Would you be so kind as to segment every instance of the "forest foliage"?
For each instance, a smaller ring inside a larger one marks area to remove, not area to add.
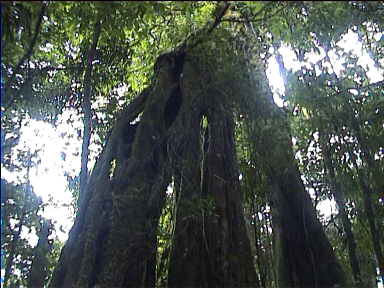
[[[235,122],[236,148],[247,231],[250,238],[255,269],[260,287],[276,287],[276,266],[273,247],[274,239],[270,201],[271,188],[265,167],[269,153],[283,153],[280,143],[289,131],[302,178],[326,233],[351,285],[365,284],[373,287],[384,272],[384,134],[384,8],[383,2],[335,1],[294,2],[276,1],[229,1],[229,8],[217,27],[202,40],[204,45],[214,45],[223,83],[230,81],[226,68],[237,55],[227,51],[233,47],[240,48],[255,67],[266,69],[275,60],[285,87],[274,94],[283,103],[280,108],[289,126],[287,130],[267,121],[251,128],[241,116]],[[5,252],[2,266],[6,279],[6,287],[47,285],[63,245],[55,233],[61,223],[52,224],[41,212],[55,201],[43,203],[31,184],[31,170],[41,163],[41,149],[19,145],[22,128],[34,120],[47,122],[57,129],[67,124],[67,132],[60,135],[63,142],[82,141],[88,128],[90,156],[86,160],[90,171],[97,155],[107,141],[109,132],[122,110],[153,81],[156,58],[187,40],[213,19],[218,3],[207,1],[181,2],[177,1],[43,2],[3,1],[1,5],[1,65],[2,87],[1,110],[1,170],[17,176],[17,180],[1,179],[2,240],[1,249]],[[166,283],[175,213],[172,207],[175,200],[170,185],[157,232],[157,283],[160,288]],[[72,193],[72,207],[76,212],[81,188],[80,175],[64,167],[63,172],[68,180],[66,193]],[[356,36],[370,66],[361,61],[362,57],[341,44],[342,38]],[[267,132],[273,127],[275,144],[246,137],[252,128]],[[325,201],[332,202],[335,209],[325,217],[319,207]],[[71,158],[80,163],[83,159],[78,150]],[[44,273],[36,276],[34,265],[39,265]],[[201,209],[212,204],[208,200],[196,208]],[[69,165],[63,150],[64,165]],[[202,48],[201,53],[210,53]]]

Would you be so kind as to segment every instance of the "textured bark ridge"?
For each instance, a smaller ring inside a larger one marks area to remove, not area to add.
[[[244,99],[246,105],[241,108],[249,117],[249,138],[253,141],[257,159],[262,163],[262,170],[268,178],[271,186],[270,203],[272,209],[274,236],[274,246],[277,269],[278,287],[284,288],[329,287],[344,287],[345,283],[344,274],[321,224],[318,219],[309,195],[305,189],[298,169],[295,163],[288,123],[284,113],[273,103],[271,91],[267,84],[267,77],[261,68],[257,73],[256,81],[250,84],[250,90],[257,91],[255,94],[256,98]]]
[[[231,107],[223,101],[223,96],[220,92],[210,89],[209,76],[203,73],[203,67],[186,63],[183,86],[184,107],[180,110],[180,115],[183,119],[182,124],[188,132],[177,140],[185,145],[177,145],[179,159],[175,159],[174,163],[175,171],[178,171],[176,180],[177,198],[177,216],[169,272],[169,287],[255,287],[255,273],[252,261],[249,241],[246,233],[240,196],[239,175],[236,165],[233,134],[234,132]],[[202,91],[201,82],[206,86]]]
[[[124,111],[113,129],[106,146],[95,166],[76,219],[60,258],[60,263],[55,272],[51,283],[51,287],[89,287],[96,285],[103,287],[147,287],[154,286],[155,277],[156,229],[165,191],[170,179],[165,169],[167,130],[164,111],[168,101],[179,81],[175,76],[173,58],[163,58],[158,66],[156,82],[135,99]],[[129,124],[142,112],[138,125]]]
[[[224,286],[233,287],[253,284],[255,277],[248,240],[244,225],[238,179],[234,156],[233,129],[230,111],[219,105],[218,95],[208,95],[206,86],[201,78],[202,67],[191,57],[182,52],[172,52],[159,56],[155,66],[155,82],[125,109],[112,131],[107,144],[94,169],[73,228],[61,255],[59,264],[51,282],[51,287],[155,287],[156,245],[156,231],[167,187],[173,177],[178,195],[178,214],[170,272],[170,286],[185,287],[191,284],[201,287]],[[205,152],[202,146],[200,126],[203,115],[208,118],[210,145]],[[139,123],[130,124],[141,113]]]
[[[345,280],[343,274],[341,267],[337,261],[331,246],[316,215],[310,199],[301,182],[300,175],[296,167],[292,166],[282,174],[278,172],[271,177],[273,183],[273,200],[275,236],[275,240],[277,253],[277,265],[280,287],[332,287],[336,284],[343,284]]]

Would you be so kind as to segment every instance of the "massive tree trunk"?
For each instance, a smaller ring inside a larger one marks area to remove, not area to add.
[[[170,287],[256,287],[256,278],[251,255],[249,240],[246,233],[240,194],[239,175],[236,164],[233,134],[234,130],[231,109],[220,91],[208,88],[213,84],[206,80],[212,78],[202,72],[207,70],[200,65],[186,62],[183,76],[183,105],[179,115],[183,118],[182,124],[188,132],[178,146],[180,160],[175,160],[176,179],[177,201],[176,227],[174,235],[168,282]],[[196,93],[202,82],[206,88],[200,93]]]
[[[95,166],[74,225],[62,253],[50,287],[155,287],[156,231],[167,186],[173,177],[176,194],[176,224],[171,254],[168,283],[172,287],[256,287],[257,283],[250,246],[243,217],[242,199],[239,187],[239,176],[235,154],[233,113],[240,102],[250,103],[242,112],[254,127],[264,122],[269,125],[251,135],[265,138],[270,144],[254,146],[258,149],[272,149],[271,161],[266,161],[266,171],[273,187],[276,235],[280,267],[280,287],[330,287],[334,284],[342,284],[342,273],[320,223],[294,163],[288,133],[276,133],[287,125],[281,125],[281,116],[263,96],[268,85],[266,80],[257,87],[243,83],[235,76],[239,71],[245,75],[244,80],[249,81],[249,76],[243,67],[236,62],[236,71],[231,62],[235,54],[221,58],[210,42],[201,49],[195,48],[201,39],[192,37],[172,52],[161,55],[156,61],[154,82],[124,110],[121,117],[116,123],[106,146]],[[209,33],[218,22],[218,18],[204,31]],[[138,124],[130,124],[141,112]]]
[[[250,84],[249,90],[254,91],[255,97],[248,99],[244,99],[243,112],[249,115],[248,127],[250,139],[254,144],[255,158],[259,160],[258,164],[267,176],[271,186],[271,193],[270,197],[273,217],[275,254],[277,266],[278,282],[278,287],[284,288],[289,287],[301,288],[308,287],[332,287],[337,284],[342,286],[346,280],[321,224],[317,218],[316,213],[310,198],[302,182],[298,168],[295,163],[288,123],[284,113],[273,102],[271,93],[264,70],[260,63],[259,70],[255,75],[254,84]]]
[[[164,57],[158,60],[157,81],[137,98],[126,108],[117,122],[109,138],[108,143],[96,164],[83,199],[74,225],[70,232],[69,238],[62,252],[59,265],[55,272],[51,283],[51,287],[90,287],[94,285],[101,287],[150,287],[155,285],[156,229],[166,188],[170,180],[165,165],[167,131],[168,127],[165,113],[167,104],[177,81],[174,64],[170,58]],[[143,111],[138,124],[129,124]],[[178,111],[169,111],[172,115]]]
[[[212,274],[219,276],[222,281],[222,286],[233,287],[256,286],[256,277],[252,259],[249,255],[251,254],[250,245],[247,235],[243,216],[243,212],[239,182],[239,175],[236,163],[233,134],[233,122],[231,118],[230,111],[216,103],[212,113],[208,114],[209,127],[210,135],[205,172],[206,193],[213,196],[219,223],[216,223],[214,218],[211,220],[212,224],[211,233],[209,241],[212,251],[217,251],[216,262],[216,271]]]
[[[279,287],[331,287],[336,284],[343,284],[345,280],[340,266],[337,261],[331,246],[318,219],[310,198],[301,181],[298,169],[293,165],[285,168],[284,172],[274,170],[271,174],[271,181],[273,186],[272,197],[273,201],[274,221],[278,267],[279,281]]]
[[[180,287],[191,285],[198,287],[235,286],[254,286],[255,276],[249,242],[245,229],[234,150],[232,113],[219,91],[209,90],[206,80],[201,78],[203,61],[197,59],[190,50],[177,49],[176,51],[161,55],[155,64],[155,82],[127,107],[113,129],[107,145],[95,166],[75,222],[51,282],[51,287],[90,287],[96,285],[100,287],[155,287],[156,230],[167,186],[173,176],[178,193],[178,216],[169,276],[169,286]],[[201,145],[200,123],[204,114],[208,122],[209,145]],[[129,124],[142,112],[138,125]]]

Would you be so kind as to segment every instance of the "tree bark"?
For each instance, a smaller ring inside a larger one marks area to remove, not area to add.
[[[155,83],[147,89],[126,108],[117,122],[105,148],[97,162],[87,187],[87,191],[81,204],[74,226],[71,230],[68,241],[63,250],[50,287],[86,287],[94,285],[101,287],[153,287],[155,282],[156,230],[162,206],[165,191],[170,180],[168,173],[165,168],[167,149],[167,131],[172,122],[165,113],[168,102],[179,82],[175,59],[165,56],[158,59]],[[143,110],[139,124],[130,124]],[[178,112],[170,109],[171,114]]]
[[[354,280],[358,286],[361,286],[362,282],[360,267],[358,259],[356,252],[356,243],[354,235],[352,231],[352,227],[347,212],[345,208],[346,203],[341,184],[337,180],[335,169],[333,163],[328,145],[329,145],[327,140],[326,142],[321,144],[322,146],[325,167],[328,173],[330,181],[331,187],[331,191],[336,201],[341,218],[345,234],[346,240],[348,244],[348,251],[349,261],[353,272],[353,276]],[[321,134],[320,137],[324,137]],[[319,141],[323,141],[322,139]]]
[[[116,179],[121,180],[114,184],[112,195],[113,204],[112,223],[106,248],[105,255],[101,261],[100,275],[96,281],[101,287],[154,287],[155,283],[156,245],[156,231],[167,187],[170,182],[170,176],[166,168],[167,148],[167,132],[172,122],[166,113],[168,101],[174,96],[174,89],[178,86],[180,74],[178,64],[181,60],[176,57],[166,55],[158,59],[156,75],[158,79],[152,88],[139,123],[133,144],[131,156],[126,164],[117,172]],[[171,109],[169,114],[177,114],[177,109]]]
[[[242,198],[240,192],[239,174],[235,155],[233,122],[229,108],[217,102],[213,104],[213,108],[208,114],[210,137],[207,155],[206,172],[205,177],[207,193],[213,195],[217,215],[219,216],[219,221],[218,225],[213,221],[214,227],[211,235],[212,251],[217,250],[221,252],[217,267],[222,271],[223,286],[232,287],[242,287],[247,286],[256,287],[257,283],[252,258],[248,256],[251,254],[249,239],[246,233],[242,205]]]
[[[255,205],[256,199],[256,195],[254,195],[251,206],[252,208],[252,214],[250,214],[254,217],[252,225],[254,236],[255,241],[254,245],[257,259],[256,257],[257,266],[258,266],[260,286],[262,287],[266,287],[267,270],[264,263],[261,262],[263,258],[263,254],[264,254],[261,248],[260,242],[261,236],[259,232],[259,230],[261,227],[261,223],[259,223],[258,216],[259,210],[255,208],[257,207]]]
[[[279,287],[332,287],[332,285],[345,283],[344,276],[340,266],[337,261],[333,251],[320,223],[317,218],[316,214],[309,196],[305,190],[296,167],[292,166],[282,173],[274,170],[270,176],[273,187],[273,196],[274,225],[276,236],[276,241],[279,281]]]
[[[100,249],[94,252],[97,258],[102,257],[101,250],[105,243],[111,225],[110,221],[112,206],[112,180],[117,181],[116,177],[113,179],[110,174],[114,164],[116,168],[129,158],[132,145],[132,139],[134,135],[129,123],[134,120],[143,109],[148,96],[148,89],[138,97],[133,100],[124,110],[117,121],[108,139],[107,143],[97,161],[90,178],[84,198],[80,205],[75,221],[74,225],[69,233],[69,237],[61,253],[58,265],[55,270],[50,283],[50,287],[70,287],[74,286],[78,278],[84,252],[84,244],[86,238],[92,238],[94,245]],[[92,271],[96,271],[96,262],[87,264]],[[96,277],[96,273],[93,273],[90,281],[94,282]]]
[[[176,216],[174,234],[172,241],[170,262],[168,276],[168,287],[175,287],[192,286],[200,287],[200,283],[205,281],[206,275],[208,272],[204,262],[207,256],[207,251],[205,246],[203,246],[205,229],[202,213],[201,184],[202,175],[201,164],[203,160],[201,137],[200,125],[201,119],[201,103],[195,95],[194,83],[197,78],[197,74],[191,65],[187,63],[184,66],[181,96],[182,96],[182,102],[172,139],[171,161],[174,172],[176,200]],[[194,101],[197,102],[194,110],[193,105]]]
[[[382,252],[382,242],[379,229],[377,228],[377,224],[375,220],[375,215],[374,208],[372,204],[372,197],[373,191],[367,183],[367,178],[364,172],[360,170],[355,160],[352,160],[355,167],[357,171],[358,180],[360,184],[362,191],[363,200],[365,213],[367,217],[369,227],[371,234],[371,239],[373,247],[377,260],[379,268],[380,277],[384,280],[384,256]]]
[[[249,240],[245,228],[234,145],[233,102],[240,102],[238,92],[231,84],[239,85],[239,94],[248,83],[236,83],[229,81],[218,88],[216,76],[221,75],[219,63],[209,60],[201,50],[191,50],[199,40],[198,36],[196,41],[188,39],[174,51],[161,55],[155,63],[155,81],[140,97],[146,99],[139,109],[129,108],[133,113],[124,112],[122,119],[117,121],[104,152],[99,159],[92,174],[74,226],[61,256],[59,265],[54,274],[51,287],[155,287],[156,230],[167,186],[173,175],[176,189],[177,203],[176,224],[169,268],[168,283],[169,287],[256,287],[257,281],[252,259]],[[253,135],[270,140],[269,149],[273,149],[270,162],[266,165],[273,192],[278,253],[281,270],[279,277],[281,287],[330,287],[335,284],[343,284],[342,273],[316,214],[293,160],[291,143],[287,131],[281,135],[276,132],[287,125],[264,98],[254,100],[251,93],[242,93],[255,102],[244,110],[254,126],[263,117],[270,126],[269,130]],[[248,91],[268,94],[264,87],[268,81],[262,83]],[[139,123],[134,125],[129,123],[142,111]],[[207,63],[214,62],[219,73],[215,74]],[[206,116],[207,126],[201,129],[201,120]]]
[[[369,183],[369,176],[365,171],[361,171],[355,160],[353,158],[353,163],[357,171],[360,184],[363,194],[364,206],[368,221],[371,233],[372,242],[379,267],[379,271],[382,281],[384,281],[384,254],[381,240],[382,238],[380,229],[375,219],[375,210],[372,198],[372,195],[376,195],[380,198],[379,193],[380,187],[373,181],[373,183]],[[376,166],[375,161],[363,135],[358,122],[353,116],[350,121],[354,130],[355,130],[356,136],[362,151],[362,157],[365,161],[366,166],[373,175],[377,174],[379,169],[378,170]],[[352,113],[353,111],[348,102],[347,107]],[[375,179],[377,179],[381,176],[376,175]]]
[[[30,273],[28,279],[28,287],[32,288],[37,287],[42,287],[46,284],[46,280],[48,271],[48,255],[51,251],[52,246],[48,238],[51,233],[49,229],[52,229],[50,221],[44,220],[41,230],[39,232],[39,239],[37,245],[34,249],[34,257],[32,261]]]
[[[168,286],[175,287],[256,287],[256,276],[252,260],[249,240],[246,233],[240,194],[239,174],[236,165],[234,145],[232,112],[219,91],[210,90],[207,81],[211,77],[204,74],[205,69],[192,61],[186,63],[183,72],[183,105],[176,120],[187,133],[180,130],[176,152],[181,162],[175,157],[175,171],[181,171],[177,180],[177,212],[175,233],[171,255],[168,279]],[[201,128],[200,123],[206,121],[207,127]],[[199,92],[201,86],[205,87]]]
[[[88,56],[84,79],[84,86],[82,102],[82,108],[84,115],[83,124],[84,128],[82,146],[81,158],[80,181],[80,188],[78,201],[81,202],[84,197],[85,192],[88,178],[88,166],[89,148],[90,140],[92,133],[92,119],[91,96],[93,61],[96,51],[98,41],[100,36],[101,30],[101,21],[99,20],[95,23],[93,39],[88,52]]]
[[[268,177],[271,187],[270,201],[273,215],[272,221],[273,225],[278,287],[284,288],[289,287],[301,288],[308,287],[331,287],[335,285],[344,285],[345,281],[344,274],[338,262],[319,220],[310,198],[303,185],[298,168],[295,163],[292,148],[292,144],[287,120],[283,112],[273,102],[273,98],[263,66],[260,64],[253,82],[249,84],[249,91],[256,91],[256,97],[245,99],[241,110],[251,116],[248,124],[250,141],[254,143],[255,159],[259,159],[259,164]]]

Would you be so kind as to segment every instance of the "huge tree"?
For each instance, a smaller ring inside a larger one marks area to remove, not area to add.
[[[158,56],[155,66],[153,83],[126,107],[113,129],[106,146],[95,167],[75,223],[52,281],[51,287],[77,286],[81,287],[97,285],[104,287],[154,286],[155,280],[156,246],[156,230],[164,201],[166,189],[172,178],[175,186],[177,212],[169,270],[168,281],[170,287],[257,286],[244,220],[234,145],[234,108],[242,109],[240,102],[255,102],[256,110],[242,111],[252,122],[261,117],[276,131],[277,127],[273,122],[273,117],[278,117],[273,111],[272,103],[265,100],[265,77],[258,75],[256,83],[248,74],[243,56],[235,56],[236,50],[230,33],[219,29],[212,34],[228,7],[226,4],[217,8],[214,20],[196,34],[190,37],[172,51]],[[302,184],[289,152],[291,148],[272,147],[277,154],[268,171],[275,199],[278,216],[276,220],[281,285],[304,287],[311,285],[323,287],[343,283],[343,275]],[[286,139],[279,139],[273,135],[271,141],[289,143]],[[130,123],[140,115],[139,120],[134,124]],[[223,46],[230,48],[227,52],[223,52]],[[256,113],[266,109],[262,116]],[[207,39],[209,35],[216,35],[211,40]],[[288,151],[288,156],[279,152]],[[222,53],[218,58],[213,56]]]
[[[380,86],[365,83],[363,74],[348,72],[344,79],[329,71],[327,65],[332,65],[328,52],[336,48],[336,41],[351,28],[364,32],[376,64],[381,65],[374,32],[365,26],[382,31],[381,23],[373,16],[381,13],[383,5],[354,3],[265,2],[181,3],[176,2],[44,3],[37,4],[7,3],[3,11],[10,24],[2,37],[3,42],[18,34],[14,57],[9,45],[5,46],[6,63],[2,67],[6,77],[9,96],[2,104],[8,143],[11,134],[18,134],[11,124],[27,114],[49,120],[55,124],[62,111],[75,108],[75,113],[83,116],[83,129],[76,132],[82,140],[80,183],[75,190],[77,215],[49,285],[55,287],[153,287],[160,284],[175,287],[328,287],[348,285],[354,281],[342,271],[352,269],[345,263],[346,253],[336,240],[338,236],[327,226],[338,228],[336,221],[323,224],[315,208],[320,197],[325,198],[328,188],[338,204],[344,230],[340,239],[347,239],[350,262],[356,281],[373,268],[359,258],[354,247],[362,244],[363,226],[355,221],[368,219],[372,239],[368,252],[375,251],[379,267],[382,266],[382,249],[379,236],[381,203],[379,194],[382,140],[372,141],[380,119],[370,126],[364,122],[371,108],[364,103],[368,102],[381,112],[379,102],[371,100],[365,91]],[[276,107],[266,74],[268,60],[275,53],[286,87],[284,108]],[[289,45],[303,67],[295,74],[286,70],[277,51],[281,45]],[[93,168],[89,163],[90,145],[96,143],[104,145]],[[308,54],[321,50],[326,52],[325,58],[308,68]],[[343,149],[332,146],[346,131],[354,136]],[[45,275],[36,274],[37,264],[30,271],[30,281],[44,282]],[[356,87],[364,100],[362,104],[350,97],[349,90]],[[339,187],[351,187],[357,183],[356,193],[348,192],[342,200]],[[358,217],[342,203],[348,203],[368,214]],[[25,14],[33,21],[32,30],[20,20]],[[309,148],[312,144],[322,150],[311,158]],[[338,155],[350,155],[345,164],[338,160]],[[126,96],[117,95],[117,89],[126,89]],[[314,201],[308,194],[311,189],[316,191]],[[33,263],[40,263],[45,255],[39,255]],[[313,133],[320,133],[321,141],[316,141]],[[337,103],[326,107],[329,98]],[[331,114],[331,120],[323,115]]]

